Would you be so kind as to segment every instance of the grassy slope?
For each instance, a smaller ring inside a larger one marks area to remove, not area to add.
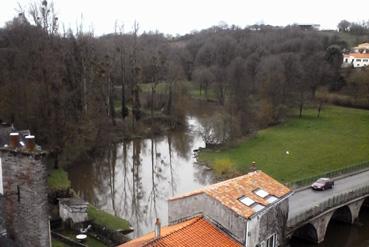
[[[321,118],[316,118],[316,110],[311,110],[305,111],[303,119],[293,118],[279,126],[274,127],[259,131],[256,137],[250,140],[242,142],[238,147],[218,152],[208,151],[204,151],[200,153],[200,160],[208,160],[210,164],[217,160],[224,159],[230,159],[233,163],[236,169],[243,173],[248,172],[248,166],[252,161],[256,161],[257,167],[283,182],[286,182],[309,177],[332,170],[344,167],[357,162],[369,160],[369,111],[330,106],[322,111]],[[287,149],[291,154],[286,154]]]
[[[89,205],[88,208],[88,218],[91,219],[95,220],[96,223],[107,226],[109,229],[114,230],[127,230],[129,227],[129,222],[125,220],[105,212],[102,210],[98,209],[91,205]]]

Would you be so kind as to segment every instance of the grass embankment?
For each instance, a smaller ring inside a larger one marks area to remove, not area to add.
[[[70,188],[71,184],[70,180],[69,180],[67,172],[60,168],[58,169],[53,169],[50,174],[48,178],[48,187],[53,190],[64,190]]]
[[[58,240],[53,238],[52,241],[52,247],[63,247],[68,246],[66,245],[62,242]]]
[[[88,217],[89,219],[93,219],[97,224],[103,225],[107,227],[111,230],[128,230],[129,228],[129,222],[125,220],[105,212],[102,210],[98,209],[91,205],[89,205],[88,208]]]
[[[314,109],[305,110],[303,118],[293,117],[281,125],[265,129],[258,132],[256,137],[242,142],[237,147],[223,150],[202,150],[199,156],[200,161],[206,161],[209,165],[213,167],[216,173],[221,173],[223,169],[230,170],[234,169],[240,173],[247,173],[251,162],[255,160],[257,168],[262,170],[282,182],[289,182],[310,177],[349,166],[356,163],[369,160],[369,111],[332,106],[327,106],[322,112],[320,118],[316,118],[317,111]]]

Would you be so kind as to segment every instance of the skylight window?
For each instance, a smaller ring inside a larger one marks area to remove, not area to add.
[[[254,193],[259,196],[259,197],[264,198],[269,195],[269,193],[259,188],[255,190]]]
[[[249,198],[245,196],[244,196],[238,200],[242,201],[241,202],[247,206],[250,206],[256,202],[250,198]]]
[[[278,198],[274,196],[271,195],[267,197],[266,200],[267,201],[270,203],[272,203],[278,200]]]
[[[255,203],[252,207],[252,209],[256,212],[257,212],[265,208],[266,207],[258,203]]]

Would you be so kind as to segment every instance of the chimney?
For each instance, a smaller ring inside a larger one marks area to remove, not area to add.
[[[249,172],[253,172],[257,170],[256,163],[254,160],[250,165],[249,170]]]
[[[160,238],[161,232],[161,224],[159,218],[157,218],[155,224],[155,239],[156,239]]]
[[[34,150],[35,146],[35,136],[31,135],[28,135],[25,137],[26,141],[26,149],[27,151],[32,152]]]
[[[18,148],[17,147],[19,143],[19,133],[13,132],[11,134],[10,132],[9,141],[9,147],[12,149]]]

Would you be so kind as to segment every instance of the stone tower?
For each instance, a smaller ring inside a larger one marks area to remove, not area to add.
[[[49,247],[50,243],[47,196],[47,180],[46,153],[35,148],[34,143],[34,137],[30,135],[20,140],[19,133],[11,133],[9,145],[0,148],[0,164],[2,168],[3,192],[4,194],[3,207],[7,237],[14,240],[20,246],[26,246]]]

